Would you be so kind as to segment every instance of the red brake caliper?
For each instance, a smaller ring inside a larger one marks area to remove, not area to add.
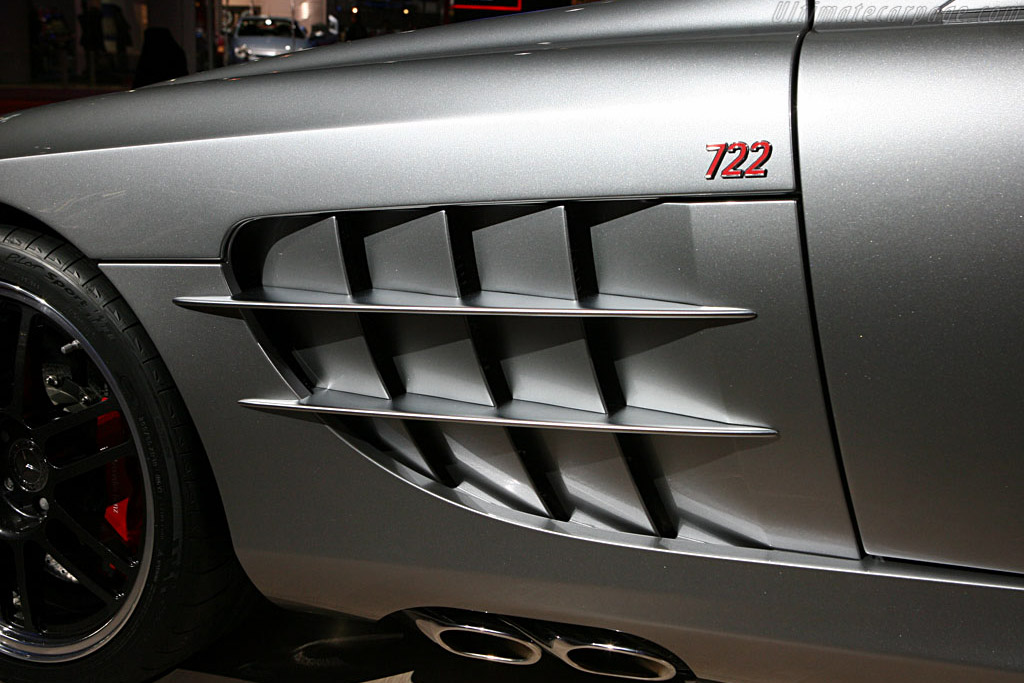
[[[123,541],[131,548],[137,547],[141,531],[141,519],[136,519],[137,515],[130,514],[134,486],[126,464],[126,460],[122,459],[106,465],[107,500],[117,501],[105,509],[105,519]],[[120,411],[113,411],[98,416],[96,427],[96,442],[100,449],[119,445],[126,440],[124,421]]]

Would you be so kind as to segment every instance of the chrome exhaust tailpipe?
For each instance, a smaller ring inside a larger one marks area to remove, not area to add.
[[[434,642],[449,652],[465,657],[497,663],[517,665],[530,665],[540,660],[543,652],[538,645],[513,626],[498,618],[481,614],[461,612],[442,612],[435,610],[416,610],[407,612],[419,630]]]
[[[517,623],[515,625],[546,650],[573,668],[588,673],[639,681],[666,681],[675,677],[679,672],[668,656],[657,652],[656,647],[630,635],[609,631],[591,631],[584,629],[561,629],[556,632],[546,625],[533,622]]]

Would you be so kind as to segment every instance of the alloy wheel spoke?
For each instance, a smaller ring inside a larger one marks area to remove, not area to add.
[[[116,399],[112,398],[96,402],[77,412],[65,414],[37,427],[32,430],[34,436],[41,440],[45,440],[63,432],[69,431],[95,420],[101,416],[120,409]]]
[[[110,368],[82,343],[86,335],[36,293],[0,281],[0,353],[0,418],[3,436],[0,452],[0,605],[0,631],[16,648],[15,657],[31,660],[44,653],[62,661],[90,652],[95,634],[109,638],[125,621],[140,598],[153,549],[146,503],[151,493],[134,426],[117,398],[119,387]]]
[[[134,445],[130,440],[121,444],[103,449],[90,455],[79,457],[61,466],[53,468],[51,476],[55,482],[59,483],[86,473],[125,457],[136,454]]]
[[[80,542],[91,550],[107,563],[129,578],[135,575],[137,563],[128,556],[128,549],[122,545],[116,550],[110,547],[78,522],[70,513],[57,503],[51,503],[50,510],[50,516],[64,525]]]
[[[84,587],[105,603],[109,605],[115,601],[116,597],[113,592],[102,585],[85,571],[82,566],[60,550],[52,542],[48,541],[42,544],[46,552],[67,571],[78,580],[79,584]]]
[[[32,598],[34,594],[31,589],[32,577],[32,568],[28,567],[27,545],[24,541],[12,544],[15,568],[15,580],[24,628],[29,631],[37,631],[36,616],[33,611]]]

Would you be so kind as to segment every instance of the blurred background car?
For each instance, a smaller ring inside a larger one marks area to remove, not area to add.
[[[231,36],[227,59],[232,65],[307,49],[311,46],[306,36],[305,30],[295,21],[286,17],[259,16],[242,16]]]

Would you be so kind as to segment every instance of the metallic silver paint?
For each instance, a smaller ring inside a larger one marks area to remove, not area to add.
[[[242,319],[250,313],[219,263],[106,263],[102,267],[137,313],[169,366],[210,454],[240,558],[256,585],[275,600],[375,617],[430,603],[626,630],[678,653],[703,678],[725,681],[1019,680],[1024,669],[1024,584],[1021,577],[860,557],[832,445],[806,295],[811,286],[841,452],[867,552],[1021,572],[1020,436],[1021,314],[1019,149],[1006,142],[1021,133],[1021,26],[941,26],[810,33],[800,54],[798,92],[790,86],[806,11],[779,18],[774,0],[620,0],[319,50],[189,78],[173,84],[0,118],[0,202],[25,211],[102,260],[219,259],[232,228],[256,217],[389,208],[629,197],[725,198],[633,217],[595,231],[595,256],[614,297],[655,296],[675,286],[663,273],[674,257],[648,248],[683,214],[699,226],[691,251],[713,259],[691,292],[702,305],[757,312],[757,317],[637,358],[622,373],[648,381],[669,363],[690,373],[684,407],[671,377],[653,392],[636,382],[639,404],[778,428],[779,439],[749,439],[750,449],[714,448],[729,439],[700,439],[701,476],[695,478],[669,438],[652,439],[679,504],[777,550],[734,547],[686,530],[675,540],[546,519],[425,478],[422,463],[372,460],[320,422],[247,409],[236,401],[249,396],[279,408],[304,405]],[[563,312],[543,301],[362,300],[345,292],[295,302],[272,292],[261,304],[328,316],[354,310],[468,314],[492,304],[507,315]],[[706,143],[764,139],[775,147],[767,179],[705,181]],[[350,363],[322,369],[385,400],[379,376],[350,377]],[[459,465],[522,480],[505,459],[482,464],[466,458]],[[646,525],[624,486],[616,491],[622,518]],[[794,94],[802,164],[797,184],[791,126]],[[804,207],[811,283],[805,283],[799,213]],[[208,316],[173,305],[175,300],[228,313]],[[792,196],[799,188],[801,201],[750,201],[758,196]],[[617,302],[612,310],[637,316],[643,309]],[[821,13],[816,28],[845,29]],[[522,489],[520,510],[539,504]],[[665,321],[624,320],[613,325],[655,325]]]
[[[293,420],[232,405],[231,394],[294,397],[285,380],[276,373],[240,318],[198,316],[171,303],[173,295],[230,294],[219,265],[109,264],[102,268],[138,312],[179,385],[208,450],[224,498],[237,550],[251,578],[265,593],[280,601],[377,617],[417,605],[438,604],[629,631],[679,653],[703,679],[787,682],[803,679],[861,683],[866,679],[1017,681],[1024,666],[1019,645],[1024,639],[1024,585],[1019,578],[867,560],[845,560],[805,554],[735,548],[681,540],[658,540],[594,529],[587,539],[559,534],[564,525],[523,514],[514,522],[497,520],[485,502],[465,500],[479,515],[449,504],[442,490],[416,489],[354,451],[321,425]],[[230,392],[212,375],[232,377]],[[194,339],[219,339],[219,345],[197,345]],[[318,519],[318,525],[295,525],[295,519]],[[266,500],[269,505],[245,506],[246,500]]]
[[[800,69],[798,121],[811,276],[835,420],[855,512],[866,550],[876,555],[1024,573],[1024,436],[1024,361],[1019,342],[1024,336],[1024,187],[1021,180],[1024,96],[1019,77],[1024,70],[1024,25],[960,26],[812,34],[806,39]],[[950,55],[957,55],[950,68],[935,68]]]
[[[446,58],[265,75],[147,89],[30,110],[0,123],[0,200],[45,222],[94,258],[114,260],[218,257],[226,234],[236,224],[253,216],[369,208],[532,201],[549,199],[791,192],[794,188],[790,124],[790,68],[796,32],[707,41],[685,38],[656,45],[613,45],[538,52]],[[775,145],[767,179],[705,181],[709,140],[769,140]],[[49,183],[57,174],[74,182]],[[167,112],[183,112],[188,124]]]
[[[557,50],[574,47],[631,43],[653,43],[681,38],[700,39],[746,36],[771,33],[795,34],[806,24],[806,15],[778,17],[778,4],[773,0],[606,0],[585,7],[575,6],[543,12],[528,13],[385,36],[371,41],[359,41],[289,56],[254,66],[208,72],[179,79],[171,83],[186,83],[231,77],[356,65],[430,59],[453,56]]]

